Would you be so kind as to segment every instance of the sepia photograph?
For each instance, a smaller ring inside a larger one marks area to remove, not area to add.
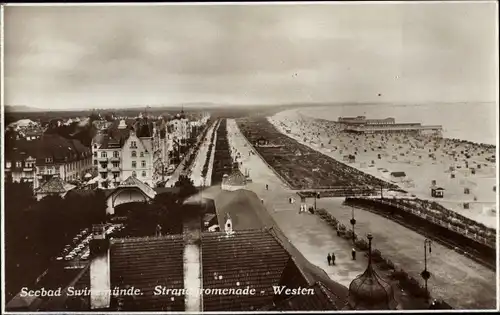
[[[2,274],[2,313],[83,314],[133,312],[149,314],[222,312],[241,313],[409,311],[415,312],[494,311],[498,310],[498,154],[499,87],[498,1],[423,2],[312,1],[308,2],[106,3],[1,4],[1,120],[4,133],[1,138]]]

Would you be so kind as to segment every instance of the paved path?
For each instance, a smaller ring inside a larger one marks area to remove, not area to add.
[[[205,138],[198,151],[195,160],[191,169],[190,177],[196,187],[200,187],[204,185],[204,179],[202,176],[203,167],[204,167],[208,153],[211,138],[215,128],[216,122],[214,122],[209,128]]]
[[[295,193],[289,190],[266,164],[260,159],[258,155],[248,154],[252,149],[237,127],[234,120],[228,119],[227,125],[229,142],[233,155],[240,151],[241,157],[240,162],[243,162],[242,169],[248,168],[253,182],[247,185],[248,189],[253,191],[264,200],[265,205],[280,228],[290,240],[295,247],[312,263],[325,270],[332,279],[348,287],[350,283],[354,278],[365,270],[368,261],[363,257],[359,257],[356,261],[352,261],[350,255],[351,245],[343,239],[338,238],[333,230],[317,216],[307,213],[299,214],[300,200],[291,205],[288,201],[288,197],[298,197]],[[336,266],[329,266],[326,259],[327,254],[333,252],[336,256]],[[269,185],[269,190],[265,189],[265,184]]]
[[[213,168],[215,157],[216,146],[217,140],[217,131],[220,125],[220,121],[219,119],[215,128],[215,133],[213,141],[213,147],[212,149],[210,158],[204,186],[208,186],[207,187],[211,186],[212,181],[211,183],[212,178]]]
[[[437,243],[432,243],[432,252],[428,257],[428,268],[432,274],[428,284],[432,296],[442,298],[456,308],[496,308],[496,279],[495,272],[452,250]],[[380,250],[385,257],[400,265],[411,275],[423,283],[419,275],[424,268],[424,255],[423,246],[425,237],[395,222],[373,213],[356,208],[354,214],[357,221],[355,228],[356,233],[372,233],[374,237],[374,247]],[[351,227],[350,222],[352,215],[352,208],[342,205],[343,198],[324,198],[317,200],[318,207],[324,208],[346,226]]]
[[[298,212],[299,203],[289,204],[288,197],[298,197],[286,187],[257,155],[247,153],[253,149],[238,129],[234,120],[228,120],[228,135],[230,146],[234,147],[233,152],[241,152],[242,167],[250,169],[250,177],[254,181],[247,186],[262,198],[279,226],[291,241],[304,255],[307,259],[325,270],[333,280],[348,286],[353,278],[365,269],[366,265],[364,258],[354,261],[350,260],[350,244],[346,240],[338,238],[333,230],[317,216]],[[439,244],[434,243],[429,265],[433,277],[429,281],[430,289],[433,296],[442,298],[455,308],[471,309],[476,308],[496,308],[496,277],[494,272],[459,254]],[[370,231],[374,236],[373,245],[394,262],[400,265],[417,279],[421,280],[419,274],[423,267],[423,237],[417,233],[391,221],[367,211],[356,209],[355,214],[357,220],[356,231],[359,235],[365,235]],[[348,226],[352,210],[341,205],[342,199],[328,198],[318,200],[318,206],[327,209]],[[334,251],[338,261],[336,267],[327,266],[326,253]],[[265,188],[265,184],[269,184],[269,192]]]

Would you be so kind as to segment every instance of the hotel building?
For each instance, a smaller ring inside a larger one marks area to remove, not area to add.
[[[92,167],[91,150],[83,145],[77,140],[64,138],[56,134],[44,134],[40,138],[32,140],[23,139],[12,142],[6,147],[5,168],[6,175],[16,182],[28,182],[33,184],[33,188],[36,189],[56,175],[64,181],[71,181],[81,179]]]
[[[343,127],[343,131],[348,132],[369,134],[378,133],[401,133],[424,134],[429,134],[441,136],[442,130],[442,125],[423,125],[420,123],[396,123],[394,118],[376,119],[368,119],[364,116],[358,116],[356,117],[339,117],[338,121]]]

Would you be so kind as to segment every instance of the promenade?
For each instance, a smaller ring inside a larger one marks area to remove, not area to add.
[[[261,198],[280,228],[307,259],[325,270],[332,279],[344,285],[348,286],[352,280],[366,268],[366,258],[358,256],[358,260],[352,261],[350,257],[351,246],[349,242],[338,237],[334,231],[317,216],[307,213],[298,214],[300,201],[295,193],[287,188],[267,165],[257,154],[248,154],[254,150],[241,133],[234,120],[228,118],[228,140],[234,154],[241,153],[242,170],[248,169],[252,182],[247,185],[248,189],[253,191]],[[433,276],[429,281],[429,288],[432,296],[443,299],[457,309],[496,308],[496,276],[494,272],[455,252],[434,242],[428,266]],[[364,236],[370,232],[374,235],[373,246],[381,251],[383,255],[404,268],[410,274],[421,281],[419,274],[423,268],[423,237],[417,233],[389,220],[367,211],[356,209],[356,234]],[[318,207],[324,208],[346,225],[350,227],[351,209],[341,205],[343,199],[328,198],[318,200]],[[334,252],[337,258],[336,267],[328,266],[326,256],[328,252]],[[288,197],[294,197],[297,201],[292,205],[288,201]],[[269,190],[264,189],[267,183]],[[308,200],[310,206],[313,200]]]
[[[203,168],[205,164],[208,153],[209,147],[212,135],[216,126],[217,122],[213,122],[209,128],[207,133],[198,151],[194,162],[191,169],[190,177],[196,187],[204,186],[204,184],[209,184],[210,181],[202,176]]]

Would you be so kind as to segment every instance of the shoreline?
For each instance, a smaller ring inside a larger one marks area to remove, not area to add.
[[[327,119],[319,117],[310,113],[315,110],[322,109],[326,107],[347,107],[352,106],[357,104],[340,104],[338,105],[321,105],[315,106],[311,108],[307,108],[307,111],[304,111],[305,107],[299,108],[288,109],[276,114],[282,113],[288,111],[295,111],[299,114],[307,117],[310,119],[319,120],[330,123],[337,123],[337,121],[332,119]],[[493,141],[493,143],[481,142],[469,140],[463,140],[465,139],[443,136],[442,138],[449,141],[453,141],[462,142],[462,143],[487,147],[496,147],[496,142],[498,141]],[[396,107],[406,107],[419,106],[423,107],[429,104],[412,105],[410,104],[388,104],[382,103],[379,105],[386,105]],[[368,104],[359,104],[365,106],[373,106],[377,104],[366,103]],[[490,102],[479,102],[476,104],[490,104]],[[466,102],[462,103],[457,103],[458,104],[469,104]],[[442,104],[445,105],[451,105],[456,103],[450,103],[451,104]],[[407,121],[400,121],[403,123],[407,123]],[[442,127],[446,130],[445,126]],[[399,121],[401,119],[395,119]]]
[[[434,139],[424,137],[403,135],[356,135],[342,133],[337,122],[321,118],[315,118],[302,113],[304,107],[280,112],[266,119],[281,133],[312,149],[360,171],[396,185],[418,198],[437,202],[447,208],[468,218],[492,228],[497,228],[496,209],[496,192],[492,190],[496,183],[496,164],[485,160],[488,155],[497,151],[495,146],[467,141],[440,138]],[[445,198],[434,198],[430,196],[430,187],[433,179],[439,187],[445,188]],[[401,180],[390,177],[391,172],[404,172],[406,177]],[[356,161],[342,161],[346,154],[353,154]]]

